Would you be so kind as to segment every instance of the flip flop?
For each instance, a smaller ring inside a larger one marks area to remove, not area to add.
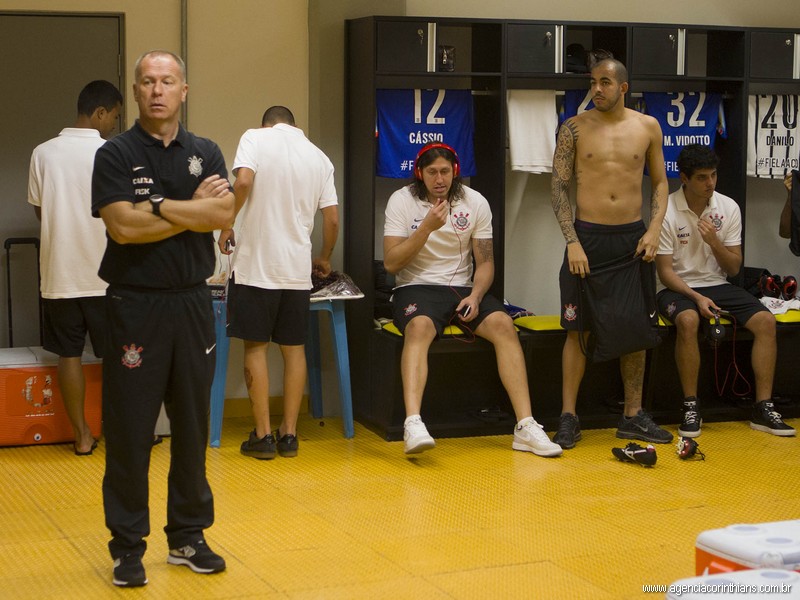
[[[97,440],[94,440],[91,447],[88,451],[82,452],[77,450],[77,448],[74,443],[73,445],[73,449],[76,456],[87,456],[92,455],[93,451],[93,450],[97,448],[98,444]]]

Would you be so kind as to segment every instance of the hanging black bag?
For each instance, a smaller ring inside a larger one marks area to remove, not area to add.
[[[791,235],[789,247],[792,252],[795,256],[800,256],[800,171],[793,169],[792,174],[791,205],[791,215],[790,220],[791,226],[790,235]]]

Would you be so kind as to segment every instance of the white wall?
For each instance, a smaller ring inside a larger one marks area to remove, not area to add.
[[[759,179],[748,177],[747,184],[747,206],[745,244],[746,266],[766,268],[774,274],[800,276],[800,261],[788,249],[789,240],[778,237],[778,221],[787,197],[787,193],[781,179]]]

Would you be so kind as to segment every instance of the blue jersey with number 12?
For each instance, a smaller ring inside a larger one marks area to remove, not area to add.
[[[405,178],[413,176],[415,158],[422,147],[431,142],[442,142],[454,148],[458,154],[461,176],[468,177],[476,174],[473,145],[474,124],[472,96],[469,90],[378,89],[377,94],[377,115],[376,134],[378,146],[377,151],[377,175],[382,177]]]

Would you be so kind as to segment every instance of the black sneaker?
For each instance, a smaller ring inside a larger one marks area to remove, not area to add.
[[[620,420],[616,434],[616,438],[629,439],[635,439],[653,443],[670,443],[674,436],[669,432],[656,425],[649,414],[640,409],[637,414],[633,417],[628,418],[623,415]]]
[[[141,587],[148,583],[140,555],[128,554],[114,560],[113,575],[113,584],[122,587]]]
[[[620,461],[634,463],[649,467],[653,466],[657,460],[656,450],[651,444],[645,448],[635,443],[631,442],[623,448],[612,448],[613,455]]]
[[[553,438],[553,442],[559,445],[564,449],[570,449],[575,447],[577,441],[581,440],[581,432],[579,424],[579,420],[577,416],[570,413],[562,413],[560,416],[558,429]]]
[[[262,460],[266,460],[273,459],[276,455],[276,442],[273,435],[269,433],[262,438],[258,438],[255,429],[249,434],[249,439],[241,444],[240,450],[243,455]]]
[[[678,436],[690,438],[699,437],[701,430],[702,420],[697,409],[697,397],[689,397],[683,401],[683,419],[681,424],[678,429]]]
[[[275,430],[274,436],[277,440],[277,452],[282,457],[296,457],[298,453],[298,440],[296,436],[292,434],[286,434],[280,437],[279,430]]]
[[[779,436],[796,436],[796,430],[785,423],[782,419],[780,413],[776,412],[773,401],[756,402],[752,409],[750,424],[751,428]]]
[[[168,564],[188,566],[194,573],[209,574],[220,572],[225,570],[226,566],[225,560],[220,556],[212,551],[207,545],[205,541],[201,539],[194,543],[180,548],[170,550],[167,559]]]

